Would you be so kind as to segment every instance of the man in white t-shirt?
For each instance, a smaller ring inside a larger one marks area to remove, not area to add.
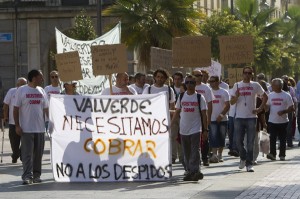
[[[9,136],[12,152],[12,156],[11,154],[12,159],[12,163],[16,163],[21,154],[20,149],[20,144],[21,138],[20,136],[16,134],[15,124],[13,116],[13,112],[15,96],[16,92],[19,87],[24,85],[27,84],[27,80],[23,77],[19,77],[16,85],[17,87],[9,89],[4,99],[3,112],[4,117],[4,121],[9,124]]]
[[[177,120],[172,123],[171,130],[171,137],[172,155],[172,163],[174,164],[178,156],[179,159],[179,162],[184,163],[182,151],[181,146],[178,142],[177,140],[179,131],[179,117]],[[184,78],[182,72],[178,71],[179,72],[175,72],[172,77],[173,77],[173,85],[171,86],[173,89],[175,96],[175,103],[176,103],[180,95],[180,86],[182,85],[183,79]]]
[[[283,85],[283,81],[279,78],[272,79],[272,88],[273,92],[270,93],[268,97],[267,106],[269,107],[270,111],[269,121],[268,125],[270,136],[270,152],[267,156],[267,158],[272,160],[276,160],[276,145],[277,137],[280,141],[279,150],[279,157],[281,161],[285,161],[286,151],[287,128],[289,120],[288,117],[288,113],[294,112],[294,104],[292,98],[290,94],[282,90]]]
[[[203,135],[203,139],[207,139],[208,134],[207,115],[207,106],[203,95],[200,96],[200,104],[199,106],[198,95],[196,91],[195,92],[196,81],[194,76],[190,75],[186,77],[185,82],[187,89],[187,91],[183,94],[182,99],[179,98],[176,103],[176,110],[174,116],[173,114],[172,123],[178,118],[180,113],[180,131],[182,148],[184,153],[185,168],[188,172],[183,179],[185,181],[198,181],[199,179],[203,179],[203,175],[200,171],[200,156],[199,152],[200,142],[200,131]]]
[[[166,80],[169,78],[168,72],[163,69],[158,69],[153,73],[154,81],[155,81],[154,84],[144,89],[143,94],[153,94],[162,92],[166,92],[169,94],[167,94],[169,101],[169,109],[171,112],[174,111],[175,107],[175,95],[173,89],[167,85],[165,85]]]
[[[225,146],[225,142],[227,127],[228,118],[227,113],[230,107],[229,100],[229,95],[228,91],[224,89],[219,87],[219,77],[217,76],[211,76],[209,80],[210,86],[212,88],[213,96],[214,94],[214,99],[212,103],[213,109],[211,117],[211,123],[209,127],[210,128],[209,137],[209,143],[212,150],[213,155],[210,159],[210,162],[213,163],[223,162],[222,153]]]
[[[135,89],[129,86],[128,85],[129,81],[129,77],[127,73],[126,72],[122,73],[117,73],[116,78],[116,85],[112,86],[112,92],[109,87],[104,89],[101,94],[102,95],[137,95],[137,93]]]
[[[53,71],[50,72],[50,80],[51,84],[45,87],[44,89],[48,97],[48,101],[50,101],[50,95],[53,94],[59,94],[61,93],[61,89],[59,79],[58,71],[53,70]],[[45,124],[46,130],[47,132],[49,120],[47,116],[45,119]]]
[[[256,130],[256,126],[257,114],[262,111],[267,101],[267,96],[260,84],[251,80],[253,76],[253,68],[248,66],[243,68],[243,80],[239,82],[235,83],[232,90],[230,104],[236,104],[236,115],[234,125],[234,131],[236,135],[236,142],[240,157],[240,163],[239,168],[242,169],[246,166],[248,172],[254,172],[253,163],[253,149]],[[262,103],[260,107],[256,109],[256,99],[257,95],[262,96]],[[245,149],[244,142],[244,138],[246,134],[247,138],[247,149]]]
[[[137,94],[142,94],[145,88],[149,86],[150,85],[145,83],[145,79],[146,77],[144,73],[137,73],[137,75],[136,73],[134,77],[135,79],[135,83],[131,84],[130,87],[134,88],[136,90]]]
[[[25,85],[17,89],[16,96],[14,103],[14,109],[13,113],[15,122],[16,129],[16,133],[21,136],[21,147],[23,170],[22,179],[24,185],[35,183],[40,183],[41,181],[40,177],[42,172],[42,157],[44,149],[44,133],[45,135],[44,115],[48,115],[48,98],[44,90],[41,86],[43,81],[43,75],[41,71],[33,69],[28,74],[28,85]]]
[[[205,99],[207,104],[208,109],[207,114],[207,122],[209,126],[211,121],[212,108],[212,104],[213,96],[211,88],[206,84],[202,83],[202,81],[203,75],[201,70],[195,70],[191,73],[196,77],[196,92],[199,93],[204,96]],[[203,164],[205,166],[209,166],[208,154],[209,152],[209,144],[208,139],[206,140],[202,139],[202,142],[200,146],[201,148],[201,152]]]

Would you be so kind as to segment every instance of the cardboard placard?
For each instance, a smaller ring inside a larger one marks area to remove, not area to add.
[[[151,47],[151,53],[150,51],[151,61],[151,69],[154,70],[161,68],[163,68],[167,70],[170,70],[172,67],[172,50],[163,49],[155,47]]]
[[[253,37],[251,36],[219,36],[218,39],[219,39],[220,53],[220,62],[223,64],[235,64],[250,63],[254,61],[253,46]]]
[[[79,55],[78,51],[72,51],[74,52],[69,52],[58,54],[55,55],[55,57],[58,73],[59,71],[61,81],[65,82],[70,81],[77,80],[81,80],[82,78],[81,64],[80,63]]]
[[[235,83],[242,80],[243,78],[243,68],[228,68],[228,73],[229,85],[231,86],[235,85],[233,84]]]
[[[127,59],[126,46],[123,44],[115,44],[111,45],[102,45],[92,46],[91,49],[92,54],[93,72],[95,76],[98,75],[107,75],[115,73],[127,72],[128,70],[128,64]]]
[[[173,38],[172,41],[172,48],[173,54],[172,58],[173,62],[173,67],[206,67],[211,65],[211,37],[203,36],[185,36],[187,37]]]

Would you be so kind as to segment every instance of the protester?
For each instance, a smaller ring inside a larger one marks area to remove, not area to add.
[[[207,84],[205,85],[210,85],[208,83],[209,75],[208,71],[204,70],[201,70],[202,76],[202,83]]]
[[[61,89],[60,85],[59,76],[57,71],[54,70],[50,72],[50,78],[51,84],[45,87],[44,89],[48,97],[48,101],[50,101],[50,95],[53,94],[59,94],[61,93]],[[45,117],[45,125],[46,131],[48,130],[49,118],[47,117]]]
[[[76,81],[67,81],[69,82],[64,82],[63,87],[64,85],[64,89],[61,93],[61,94],[66,95],[78,95],[80,94],[76,91],[76,87],[77,83]]]
[[[207,120],[208,125],[210,125],[212,110],[212,105],[213,95],[210,87],[202,82],[202,79],[203,75],[201,70],[195,70],[191,73],[196,77],[196,92],[204,96],[205,100],[207,104],[208,109],[207,113],[207,117],[208,121]],[[209,166],[208,154],[209,152],[209,144],[208,139],[201,139],[202,141],[200,145],[203,164],[205,166]]]
[[[234,84],[231,95],[231,104],[236,104],[236,115],[234,124],[235,128],[236,138],[236,143],[239,151],[240,159],[240,163],[239,168],[242,169],[246,166],[248,172],[254,172],[253,163],[253,149],[256,130],[256,123],[257,113],[261,112],[267,101],[267,96],[263,89],[258,82],[251,81],[253,75],[253,71],[252,67],[243,67],[243,80]],[[260,107],[256,109],[256,96],[258,95],[262,96],[262,103]],[[245,149],[244,144],[244,139],[246,134],[247,138],[247,149]]]
[[[171,137],[172,155],[172,163],[174,164],[177,158],[178,156],[178,158],[181,163],[184,161],[183,159],[181,146],[177,141],[176,139],[178,135],[179,129],[179,118],[173,122],[171,128]],[[173,85],[170,87],[172,87],[175,94],[175,103],[176,103],[181,92],[181,90],[180,88],[182,84],[183,80],[183,76],[182,72],[177,72],[173,74]]]
[[[145,83],[151,85],[153,85],[154,81],[153,76],[153,74],[147,74],[146,76]]]
[[[220,84],[219,77],[217,76],[211,76],[209,80],[210,86],[212,88],[213,96],[214,94],[214,99],[212,103],[213,109],[212,107],[211,123],[209,127],[209,143],[212,150],[213,155],[210,159],[210,162],[213,163],[223,162],[223,158],[222,153],[223,153],[223,149],[225,146],[225,142],[228,118],[227,113],[230,107],[229,100],[229,95],[228,91],[224,89],[219,87],[219,82]]]
[[[128,85],[129,81],[129,77],[127,73],[126,72],[122,73],[117,73],[116,76],[116,84],[112,86],[112,94],[109,87],[104,89],[101,94],[102,95],[137,95],[137,93],[135,89],[129,86]]]
[[[293,111],[288,113],[288,117],[289,121],[288,122],[286,139],[287,145],[289,148],[293,148],[294,147],[293,142],[293,138],[292,140],[293,135],[292,128],[294,113]],[[297,100],[294,88],[290,86],[289,85],[289,77],[287,75],[283,75],[282,78],[283,82],[283,86],[282,90],[289,93],[291,96],[294,104],[297,104]]]
[[[169,86],[164,84],[169,77],[168,72],[163,69],[158,69],[154,72],[153,76],[155,81],[153,85],[151,85],[144,90],[143,93],[144,94],[153,94],[166,91],[169,102],[169,110],[172,112],[175,108],[175,95],[173,89]]]
[[[267,104],[270,110],[270,114],[268,126],[269,126],[270,140],[270,153],[266,157],[271,160],[276,160],[276,145],[277,137],[280,141],[279,152],[279,157],[281,161],[285,161],[286,151],[286,141],[288,121],[289,121],[288,117],[288,113],[293,112],[294,108],[292,98],[290,94],[282,90],[283,86],[283,82],[280,78],[276,78],[272,80],[272,88],[273,92],[270,93]]]
[[[200,105],[197,94],[195,90],[196,85],[196,81],[194,76],[186,76],[185,83],[187,87],[187,91],[182,94],[182,98],[177,100],[175,113],[173,117],[172,122],[176,120],[180,113],[180,128],[181,142],[184,154],[185,165],[188,172],[183,179],[185,181],[198,181],[199,179],[203,179],[203,175],[200,171],[200,156],[199,151],[200,130],[203,135],[203,139],[207,139],[208,134],[207,123],[207,108],[206,104],[205,99],[201,94],[200,99]]]
[[[135,77],[136,76],[130,75],[129,76],[129,80],[128,85],[134,84],[136,80]]]
[[[13,112],[15,96],[17,89],[22,86],[26,84],[27,84],[27,80],[23,77],[19,77],[17,81],[16,86],[17,87],[9,89],[4,99],[3,110],[4,121],[9,124],[9,136],[12,152],[11,159],[12,157],[12,163],[17,163],[17,159],[19,158],[21,154],[20,149],[20,145],[21,137],[16,133],[15,122],[13,116]]]
[[[48,95],[48,99],[50,99],[50,94],[59,94],[61,93],[61,89],[59,80],[59,76],[57,71],[54,70],[50,72],[50,78],[51,84],[45,87],[44,89],[47,95]]]
[[[42,157],[44,149],[44,135],[45,131],[44,120],[44,115],[48,115],[48,100],[47,95],[41,86],[43,82],[43,75],[41,71],[37,70],[31,70],[28,74],[28,85],[23,86],[17,89],[16,95],[16,99],[14,103],[14,109],[13,113],[15,122],[16,129],[16,133],[21,136],[21,147],[23,170],[22,179],[24,185],[35,183],[40,183],[41,181],[40,177],[42,172]]]
[[[146,77],[144,73],[138,73],[134,76],[135,80],[135,83],[130,85],[133,89],[134,88],[137,93],[138,94],[142,94],[144,89],[150,85],[145,83],[145,79]]]

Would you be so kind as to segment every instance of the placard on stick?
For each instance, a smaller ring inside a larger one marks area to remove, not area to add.
[[[77,80],[81,80],[82,78],[82,74],[80,61],[78,51],[72,51],[74,52],[69,52],[58,54],[55,55],[55,57],[58,73],[59,71],[61,81],[65,82],[68,81]]]
[[[231,86],[235,85],[233,84],[235,83],[242,80],[243,79],[242,74],[243,76],[243,68],[228,68],[228,72],[229,84]]]
[[[173,67],[203,67],[210,66],[211,64],[211,37],[203,36],[185,36],[187,37],[173,38],[172,41],[172,48],[173,54],[172,58],[173,62]]]
[[[250,63],[254,61],[253,46],[253,37],[249,35],[245,36],[220,36],[218,37],[219,41],[220,51],[220,62],[223,64],[233,64]]]
[[[126,46],[123,44],[116,44],[112,45],[102,45],[92,46],[91,49],[92,54],[93,72],[95,76],[100,75],[107,75],[115,73],[126,72],[128,71],[127,55],[126,50]]]

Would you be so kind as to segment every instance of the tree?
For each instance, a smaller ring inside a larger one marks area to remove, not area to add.
[[[221,59],[220,58],[220,56],[219,45],[218,36],[227,35],[238,35],[243,34],[244,30],[243,29],[243,24],[238,20],[236,20],[234,16],[225,11],[226,12],[221,12],[219,13],[215,12],[200,25],[200,33],[206,36],[207,36],[211,37],[212,57],[217,60]]]
[[[70,38],[84,41],[87,40],[92,40],[96,38],[97,37],[95,29],[92,23],[92,19],[88,16],[85,10],[82,10],[79,14],[75,16],[75,26],[63,31],[64,34]],[[55,55],[57,53],[55,45],[50,46],[49,55],[49,65],[51,69],[52,70],[56,70]]]
[[[130,50],[135,50],[138,58],[139,66],[148,70],[150,69],[150,49],[152,46],[167,49],[171,49],[172,38],[187,35],[195,35],[199,33],[199,30],[196,19],[199,19],[203,17],[200,12],[194,9],[193,6],[194,0],[151,0],[147,1],[143,0],[117,0],[115,4],[108,8],[103,13],[104,15],[118,17],[122,23],[122,43],[125,43]]]

